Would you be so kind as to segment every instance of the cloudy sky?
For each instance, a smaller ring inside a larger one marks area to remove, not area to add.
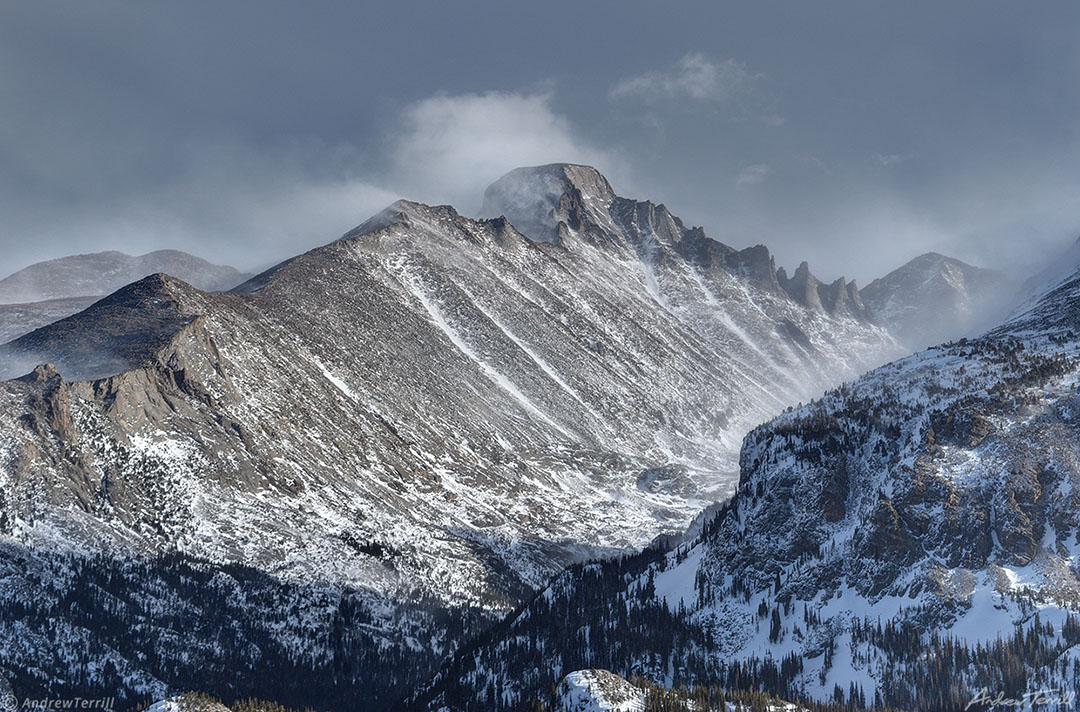
[[[1023,270],[1080,235],[1080,4],[1073,2],[767,2],[724,3],[590,2],[306,2],[61,3],[0,1],[0,274],[37,260],[105,248],[136,252],[172,246],[249,270],[333,239],[398,197],[453,204],[465,214],[477,214],[484,186],[512,167],[558,161],[591,163],[607,174],[619,194],[664,202],[687,222],[736,247],[765,242],[789,268],[805,258],[822,279],[846,274],[864,283],[924,251],[937,250],[979,263]]]

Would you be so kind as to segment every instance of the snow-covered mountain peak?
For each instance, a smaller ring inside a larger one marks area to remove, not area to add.
[[[359,225],[346,233],[339,239],[344,240],[352,239],[384,229],[407,219],[408,210],[413,203],[402,199],[394,202]]]
[[[883,277],[875,280],[861,290],[861,298],[875,319],[911,348],[919,348],[962,336],[971,336],[999,321],[1014,296],[1014,287],[1004,275],[996,271],[972,266],[954,258],[931,252],[920,255]]]
[[[421,227],[448,220],[457,220],[462,216],[450,205],[435,206],[404,199],[400,199],[343,235],[340,241],[348,241],[378,232],[395,225],[406,227],[417,226]]]
[[[491,184],[485,192],[482,212],[486,215],[507,217],[522,233],[537,241],[557,242],[559,238],[559,222],[572,230],[580,229],[580,223],[587,218],[603,222],[611,221],[606,212],[617,197],[610,184],[604,176],[594,168],[582,165],[557,163],[540,166],[517,168]]]
[[[0,343],[7,342],[83,310],[102,297],[149,275],[160,273],[172,275],[201,290],[222,291],[236,286],[251,276],[226,266],[216,265],[186,253],[174,250],[160,250],[139,256],[132,256],[116,251],[77,255],[36,263],[0,280]]]

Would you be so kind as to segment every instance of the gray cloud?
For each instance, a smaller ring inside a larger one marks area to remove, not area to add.
[[[873,156],[873,160],[880,165],[886,167],[898,165],[910,159],[911,156],[900,154],[884,154],[878,153]]]
[[[771,170],[769,165],[765,164],[751,164],[741,169],[736,177],[736,185],[740,187],[757,185],[765,180],[768,176]]]
[[[612,97],[641,96],[647,99],[655,99],[684,97],[697,100],[723,101],[731,99],[761,78],[761,74],[751,72],[744,64],[733,59],[726,59],[718,62],[711,60],[701,53],[690,53],[683,56],[671,69],[664,71],[652,71],[623,79],[616,84],[610,92]]]
[[[516,167],[553,162],[587,163],[599,167],[616,182],[626,170],[622,161],[613,152],[596,147],[584,140],[566,117],[555,112],[551,105],[552,93],[488,92],[480,94],[451,95],[441,94],[420,101],[406,108],[402,116],[403,129],[394,138],[393,166],[387,180],[402,193],[430,202],[447,202],[472,215],[479,207],[483,191],[490,182]]]
[[[585,162],[599,166],[616,181],[626,170],[614,153],[593,146],[579,137],[568,119],[552,110],[550,92],[490,92],[460,95],[439,94],[404,106],[378,140],[387,153],[368,159],[356,145],[288,145],[269,152],[243,140],[191,140],[183,146],[175,172],[160,184],[51,217],[40,216],[32,229],[41,230],[44,246],[64,235],[79,235],[72,252],[114,248],[138,253],[163,246],[176,246],[255,270],[332,239],[399,198],[452,204],[466,214],[477,215],[484,189],[492,181],[517,166],[558,161]],[[318,169],[346,165],[339,173]]]
[[[81,5],[42,0],[5,7],[0,36],[0,274],[39,259],[106,248],[135,252],[172,246],[248,270],[333,239],[398,197],[455,204],[466,213],[476,210],[485,184],[514,165],[566,160],[598,164],[624,195],[654,199],[733,247],[767,243],[785,266],[807,259],[822,279],[844,274],[864,282],[931,248],[986,265],[1023,269],[1068,243],[1080,228],[1080,93],[1080,6],[1063,0],[1022,6],[1002,0],[916,1],[896,6],[840,0],[827,8],[808,3],[683,6],[628,0],[618,7],[562,2],[538,6],[468,0],[458,3],[359,5],[331,0],[315,8],[273,0],[162,5],[108,0]],[[766,180],[747,171],[757,165],[769,166]]]

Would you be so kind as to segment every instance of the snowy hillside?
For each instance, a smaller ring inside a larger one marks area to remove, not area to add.
[[[590,666],[643,676],[664,685],[697,684],[762,687],[787,698],[843,701],[921,710],[962,709],[983,690],[1010,700],[1041,692],[1049,710],[1073,709],[1080,684],[1080,333],[1080,273],[1064,280],[984,338],[944,345],[878,369],[808,405],[784,414],[748,434],[741,453],[742,474],[737,494],[695,543],[622,561],[577,567],[561,577],[493,638],[450,663],[418,704],[474,710],[474,691],[511,669],[532,669],[499,688],[508,701],[538,696],[562,670]],[[540,667],[524,665],[528,649],[544,651]]]
[[[992,270],[974,267],[958,260],[934,253],[927,253],[916,258],[885,276],[872,282],[861,290],[860,295],[871,315],[909,348],[915,350],[958,338],[973,336],[999,322],[1014,305],[1017,288],[1002,274]]]
[[[425,677],[438,657],[515,606],[570,562],[641,548],[659,534],[680,532],[703,507],[731,493],[736,481],[738,444],[747,430],[776,412],[896,354],[898,346],[884,331],[845,309],[799,304],[780,288],[766,248],[735,251],[686,226],[660,206],[617,197],[594,169],[563,165],[524,172],[543,184],[560,175],[562,193],[547,208],[553,233],[540,241],[521,235],[507,219],[471,220],[448,208],[400,202],[342,239],[288,261],[227,294],[208,294],[163,274],[132,283],[80,313],[12,342],[0,351],[7,376],[31,375],[0,384],[0,527],[14,562],[1,586],[26,615],[0,626],[29,625],[35,645],[10,650],[5,664],[23,669],[18,683],[50,689],[65,659],[101,648],[132,693],[160,695],[212,665],[228,671],[239,690],[271,677],[282,701],[332,705],[357,684],[369,689],[374,705],[384,705]],[[71,684],[91,686],[104,674],[91,660],[64,674]],[[206,620],[235,620],[230,646],[219,646]],[[47,618],[64,605],[70,625],[45,628],[31,621]],[[173,637],[190,627],[188,645],[199,657],[179,656]],[[109,617],[100,614],[100,587],[113,591]],[[134,640],[154,640],[155,657],[144,659]],[[299,694],[320,679],[318,700]],[[77,553],[75,562],[46,552]],[[213,591],[235,592],[227,602]]]
[[[583,670],[573,672],[566,676],[560,684],[557,693],[556,709],[560,712],[645,712],[645,692],[635,687],[620,677],[604,670]]]

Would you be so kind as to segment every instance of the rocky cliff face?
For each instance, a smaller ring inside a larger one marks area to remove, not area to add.
[[[828,285],[819,282],[810,272],[808,263],[802,262],[790,279],[783,268],[777,269],[776,278],[779,286],[797,303],[812,311],[823,312],[836,316],[840,316],[869,321],[870,317],[862,301],[860,293],[854,281],[848,282],[841,278]]]
[[[695,543],[621,562],[577,568],[564,575],[501,629],[495,639],[457,658],[417,702],[417,709],[445,703],[452,709],[477,709],[473,690],[522,661],[526,648],[544,651],[543,665],[503,689],[511,699],[527,700],[562,671],[592,664],[666,683],[724,684],[734,680],[790,697],[885,703],[906,709],[962,709],[983,690],[1014,700],[1039,690],[1057,691],[1047,709],[1073,709],[1080,680],[1080,426],[1076,385],[1080,376],[1080,273],[1061,280],[985,337],[941,346],[878,369],[750,432],[743,443],[739,491]]]
[[[897,345],[882,329],[845,310],[806,307],[781,290],[766,249],[735,251],[686,226],[661,206],[616,197],[594,169],[565,165],[515,172],[488,191],[489,204],[518,217],[473,221],[448,208],[400,202],[337,242],[301,255],[225,294],[206,293],[162,274],[129,285],[81,313],[26,335],[0,349],[6,375],[32,374],[0,385],[0,531],[24,563],[10,567],[6,589],[29,620],[63,604],[82,613],[64,634],[35,630],[37,645],[9,649],[9,664],[44,671],[34,684],[53,685],[38,650],[74,651],[94,640],[108,642],[112,664],[129,689],[160,696],[206,665],[238,670],[236,686],[255,684],[259,659],[275,661],[263,675],[324,683],[327,703],[363,684],[382,705],[464,637],[506,612],[571,561],[639,548],[660,534],[680,531],[704,506],[728,495],[735,486],[738,443],[745,432],[768,415],[896,354]],[[49,586],[59,564],[43,554],[60,550],[105,557],[111,580],[127,582],[117,618],[148,621],[143,636],[161,652],[147,660],[113,629],[98,628],[97,578],[80,564],[66,589]],[[191,643],[200,659],[176,657],[173,625],[225,615],[213,586],[236,593],[229,618],[244,620],[226,654],[199,625]],[[147,611],[173,606],[186,612],[170,624]],[[532,204],[509,202],[510,195],[534,195]],[[303,635],[288,607],[302,610]],[[178,569],[192,585],[174,589]],[[523,216],[527,235],[512,222]]]

